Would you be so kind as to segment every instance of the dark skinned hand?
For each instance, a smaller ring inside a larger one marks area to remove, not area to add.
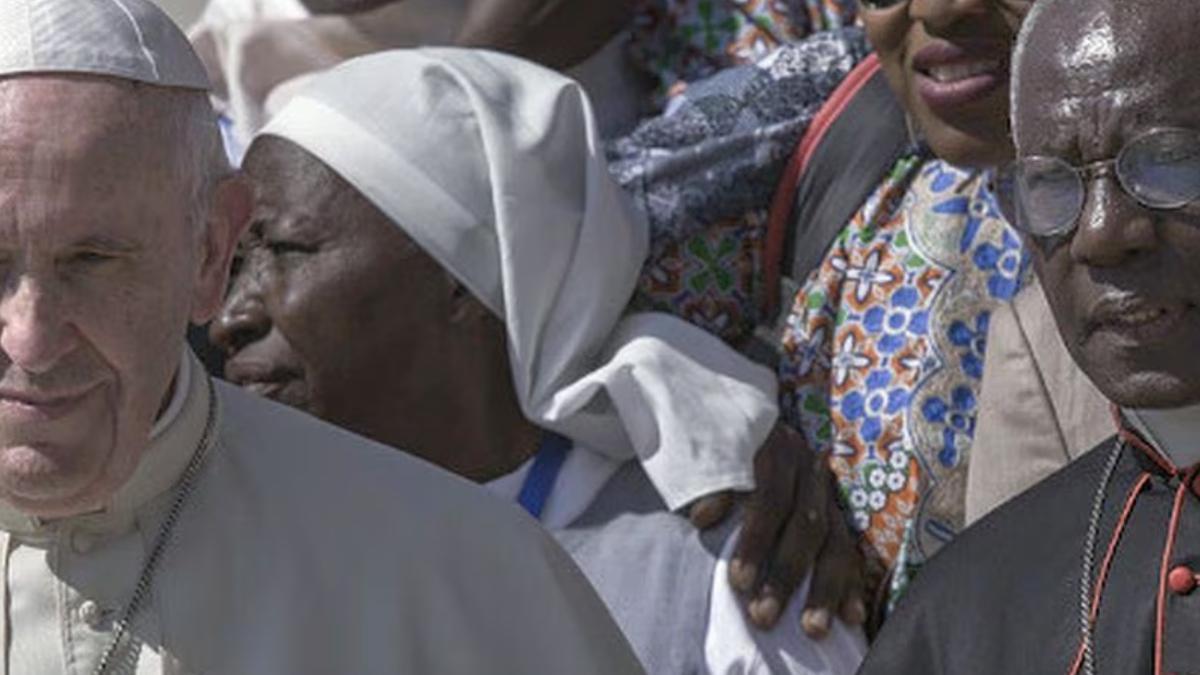
[[[835,616],[850,625],[862,625],[867,618],[862,557],[838,503],[835,481],[825,459],[811,449],[803,435],[780,421],[754,459],[757,489],[740,499],[744,506],[741,536],[729,572],[731,586],[744,596],[751,622],[765,631],[775,625],[795,590],[810,570],[813,576],[801,623],[807,635],[819,640],[827,635]],[[707,529],[725,520],[739,499],[730,492],[722,492],[696,500],[689,509],[689,517],[698,528]]]

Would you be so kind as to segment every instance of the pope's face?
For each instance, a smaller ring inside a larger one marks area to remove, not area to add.
[[[1022,20],[1032,3],[1028,0],[904,0],[888,7],[862,8],[861,17],[890,84],[936,155],[956,165],[982,167],[1002,162],[1012,154],[1007,116],[1008,106],[1009,53]]]
[[[175,148],[156,132],[156,119],[131,84],[103,78],[26,76],[0,80],[0,334],[0,498],[39,518],[63,517],[99,508],[132,474],[148,442],[148,434],[179,364],[184,328],[194,307],[200,242],[188,225],[189,192],[166,148]]]
[[[1151,209],[1129,195],[1112,171],[1092,171],[1084,182],[1083,203],[1070,235],[1034,240],[1034,261],[1066,344],[1078,363],[1112,402],[1133,407],[1174,407],[1200,401],[1200,359],[1195,357],[1200,331],[1200,202],[1177,209]],[[1200,50],[1190,34],[1172,29],[1148,30],[1146,20],[1157,18],[1162,25],[1190,25],[1200,18],[1195,3],[1181,3],[1170,14],[1135,3],[1118,3],[1084,19],[1073,12],[1050,13],[1038,24],[1023,58],[1014,124],[1021,156],[1052,156],[1072,165],[1096,167],[1115,157],[1127,143],[1154,129],[1171,128],[1200,131],[1200,84],[1195,66]]]

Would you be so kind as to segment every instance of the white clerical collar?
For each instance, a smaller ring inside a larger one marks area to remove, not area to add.
[[[1180,408],[1164,409],[1125,409],[1124,414],[1131,426],[1147,441],[1169,459],[1177,467],[1190,467],[1200,462],[1200,404]]]
[[[210,405],[209,378],[198,360],[189,349],[185,349],[176,376],[171,400],[152,429],[150,441],[133,476],[119,489],[107,507],[101,511],[47,523],[24,513],[0,500],[0,529],[15,534],[37,534],[61,527],[80,529],[97,534],[105,534],[127,531],[133,524],[138,510],[174,486],[194,453],[207,425]]]
[[[185,347],[180,360],[180,364],[173,382],[171,398],[168,404],[153,425],[150,435],[151,441],[159,437],[177,418],[187,398],[187,394],[190,389],[194,367],[190,358],[190,349]]]
[[[579,518],[589,508],[604,486],[620,467],[622,462],[577,445],[569,452],[545,505],[540,521],[547,529],[563,529]],[[486,488],[494,494],[510,501],[516,501],[534,460],[530,458],[515,471],[485,484]]]

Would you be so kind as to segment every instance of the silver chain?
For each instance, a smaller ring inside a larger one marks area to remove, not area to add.
[[[1080,625],[1083,651],[1082,674],[1087,675],[1095,675],[1093,626],[1091,621],[1093,586],[1092,576],[1095,570],[1095,553],[1107,490],[1125,446],[1122,440],[1116,440],[1104,467],[1104,471],[1093,500],[1085,541],[1080,584]]]
[[[94,671],[94,675],[107,675],[114,672],[131,672],[136,666],[140,652],[141,641],[136,639],[126,640],[133,625],[150,594],[154,576],[163,557],[172,540],[174,530],[195,487],[197,478],[207,456],[216,419],[217,404],[215,390],[211,377],[206,377],[208,388],[208,410],[206,424],[197,448],[181,475],[177,486],[175,495],[152,548],[147,558],[129,601],[114,624],[114,632]],[[112,670],[119,665],[120,670]]]

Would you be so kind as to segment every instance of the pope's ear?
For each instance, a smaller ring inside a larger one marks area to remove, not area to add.
[[[226,293],[233,256],[239,239],[249,225],[252,206],[252,192],[249,182],[240,171],[221,179],[213,190],[207,222],[199,225],[204,228],[200,236],[201,260],[193,296],[191,321],[198,325],[203,325],[212,319],[220,309]]]

